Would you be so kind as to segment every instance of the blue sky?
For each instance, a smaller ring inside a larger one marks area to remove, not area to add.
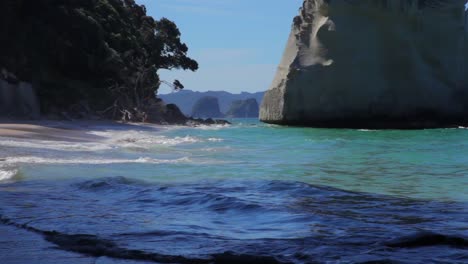
[[[186,89],[201,91],[214,90],[224,90],[236,93],[243,91],[255,92],[268,89],[280,60],[290,31],[293,17],[297,15],[303,0],[155,0],[137,0],[138,3],[143,4],[147,7],[148,14],[156,18],[166,17],[176,22],[182,33],[182,39],[189,47],[189,55],[200,63],[200,68],[196,73],[180,71],[160,71],[162,79],[169,81],[177,78],[185,85]],[[171,90],[167,88],[161,88],[159,93],[166,93]]]
[[[189,55],[200,63],[200,68],[196,73],[180,71],[160,71],[162,79],[171,82],[175,79],[179,79],[187,89],[199,91],[216,90],[224,90],[236,93],[243,91],[253,92],[266,90],[272,81],[276,68],[281,58],[290,30],[293,17],[297,15],[303,0],[135,0],[147,7],[148,14],[156,18],[166,17],[176,22],[182,33],[182,39],[189,47]],[[168,87],[161,87],[159,93],[167,93],[171,91]]]

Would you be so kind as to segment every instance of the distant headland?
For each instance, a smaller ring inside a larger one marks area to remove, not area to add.
[[[221,115],[227,117],[233,117],[238,118],[242,117],[253,118],[258,118],[259,112],[258,107],[261,103],[265,92],[257,92],[251,93],[247,92],[243,92],[236,94],[225,91],[213,91],[201,92],[184,89],[178,92],[167,94],[162,94],[158,96],[165,101],[165,102],[178,105],[183,113],[188,116],[201,117],[217,117]],[[199,101],[207,97],[212,97],[216,99],[219,108],[218,114],[215,109],[209,116],[204,115],[198,116],[193,114],[196,106]]]

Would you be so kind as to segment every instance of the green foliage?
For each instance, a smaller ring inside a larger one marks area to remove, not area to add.
[[[15,73],[23,80],[32,81],[39,89],[40,99],[45,112],[50,108],[64,108],[79,101],[88,100],[95,108],[117,105],[126,108],[141,107],[145,98],[153,98],[160,84],[158,69],[181,69],[194,71],[198,69],[198,63],[187,56],[188,47],[180,41],[180,31],[172,21],[164,18],[158,21],[146,15],[146,8],[137,4],[131,0],[3,0],[0,3],[0,34],[2,38],[0,45],[0,67],[4,67]],[[179,82],[174,86],[183,87]]]

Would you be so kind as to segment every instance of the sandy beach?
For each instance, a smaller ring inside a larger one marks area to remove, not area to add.
[[[99,151],[117,149],[124,147],[144,148],[153,140],[150,135],[161,130],[160,126],[149,124],[134,124],[109,121],[52,121],[48,120],[34,121],[2,120],[0,124],[0,150],[4,151],[0,155],[0,181],[9,181],[17,178],[20,171],[21,164],[102,164],[129,163],[160,163],[160,160],[142,157],[130,158],[126,157],[114,158],[104,157],[102,153],[90,159],[91,153]],[[86,153],[72,158],[69,154],[75,152],[82,152]],[[164,143],[165,138],[157,138],[153,141]],[[65,152],[57,155],[52,153]]]
[[[107,130],[122,130],[131,129],[137,127],[140,129],[159,130],[156,126],[145,124],[127,124],[109,121],[29,121],[0,121],[0,137],[20,138],[27,139],[78,142],[90,142],[97,141],[104,138],[97,135],[86,133],[92,130],[99,130],[104,128]]]

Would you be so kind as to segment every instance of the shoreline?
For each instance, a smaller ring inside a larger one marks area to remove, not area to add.
[[[90,130],[128,130],[137,128],[140,130],[145,130],[160,131],[163,126],[159,125],[143,123],[139,124],[129,123],[122,123],[114,121],[102,120],[65,121],[45,120],[36,121],[18,120],[8,119],[10,120],[0,120],[0,138],[9,138],[54,141],[77,142],[94,142],[104,140],[105,137],[88,133]]]

